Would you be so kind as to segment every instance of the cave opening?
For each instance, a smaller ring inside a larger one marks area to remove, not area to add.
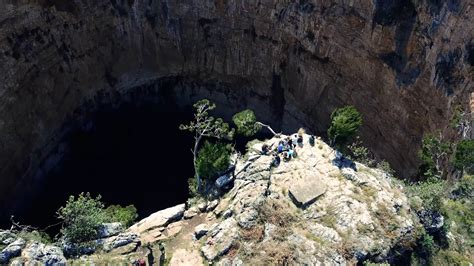
[[[186,202],[188,195],[188,178],[193,176],[192,155],[190,151],[193,141],[192,134],[178,130],[178,125],[192,119],[192,111],[189,107],[185,109],[170,105],[160,105],[150,102],[137,104],[129,102],[113,108],[103,108],[96,111],[88,118],[86,123],[77,127],[64,137],[61,145],[65,146],[65,151],[59,161],[41,179],[42,181],[21,214],[16,218],[24,224],[29,224],[42,228],[57,222],[55,214],[59,207],[64,205],[69,195],[77,195],[82,192],[89,192],[94,196],[100,194],[105,205],[118,204],[124,206],[132,204],[137,208],[139,216],[143,217],[162,209]]]
[[[222,118],[231,125],[231,116],[238,111],[248,108],[255,109],[258,117],[266,118],[264,122],[268,122],[262,102],[254,103],[242,100],[246,95],[227,93],[209,85],[200,86],[178,79],[156,81],[131,89],[125,94],[98,94],[91,100],[86,102],[70,117],[64,122],[58,139],[53,142],[53,146],[43,158],[41,164],[20,187],[24,188],[27,193],[19,194],[12,200],[6,216],[1,217],[1,227],[8,228],[11,224],[8,217],[15,215],[15,221],[41,229],[48,228],[47,233],[54,235],[59,232],[60,226],[48,227],[59,223],[56,211],[65,204],[70,195],[77,195],[83,192],[90,192],[93,197],[100,195],[105,205],[136,206],[140,219],[160,210],[186,202],[189,197],[188,179],[194,176],[191,148],[194,143],[193,133],[179,130],[179,124],[187,123],[193,119],[193,103],[203,98],[207,98],[216,103],[217,109],[211,112],[213,116]],[[273,137],[264,129],[255,136],[249,138],[238,136],[231,142],[239,153],[244,153],[249,140],[257,138],[261,140]]]

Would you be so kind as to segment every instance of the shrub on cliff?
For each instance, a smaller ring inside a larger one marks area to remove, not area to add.
[[[344,106],[346,107],[336,109],[331,115],[331,124],[328,130],[328,136],[332,144],[341,147],[345,145],[357,132],[359,128],[362,124],[362,117],[361,115],[354,106]]]
[[[237,133],[242,135],[248,137],[255,135],[261,128],[261,127],[257,122],[256,117],[253,111],[249,109],[240,112],[234,115],[232,119],[237,128]]]
[[[210,181],[214,181],[219,173],[221,173],[228,169],[230,162],[231,147],[229,145],[221,143],[213,143],[206,141],[201,149],[198,154],[198,157],[196,161],[197,169],[198,174],[201,176],[204,182]]]
[[[201,186],[201,177],[197,163],[198,152],[201,141],[205,138],[226,139],[232,140],[235,130],[230,128],[228,123],[224,122],[222,118],[215,118],[208,113],[216,108],[215,104],[207,99],[203,99],[192,105],[195,109],[194,120],[189,122],[189,124],[181,124],[179,127],[180,130],[185,130],[194,133],[195,142],[192,151],[196,182],[196,190],[200,192]]]
[[[64,240],[71,243],[81,243],[90,241],[97,238],[100,225],[107,221],[104,209],[104,205],[101,201],[101,196],[94,198],[88,193],[81,193],[78,197],[70,196],[65,206],[61,207],[57,212],[58,216],[63,222],[63,226],[61,230]]]
[[[443,167],[443,163],[448,161],[451,154],[452,154],[451,143],[442,140],[442,138],[431,134],[428,134],[423,137],[422,146],[419,152],[419,157],[423,163],[420,167],[420,175],[427,179],[435,177],[436,178],[440,178],[442,175]]]
[[[129,205],[125,207],[123,207],[119,205],[111,205],[105,209],[105,214],[107,215],[109,222],[118,222],[122,223],[125,227],[127,227],[131,226],[138,216],[136,207],[132,205]]]
[[[235,114],[232,119],[237,128],[237,133],[242,135],[246,137],[250,137],[254,135],[264,127],[268,129],[273,135],[277,135],[277,133],[268,125],[262,123],[258,121],[255,114],[252,110],[248,109],[247,109]]]
[[[458,143],[456,150],[455,157],[453,162],[455,167],[460,170],[466,169],[471,172],[474,167],[474,140],[463,140]]]

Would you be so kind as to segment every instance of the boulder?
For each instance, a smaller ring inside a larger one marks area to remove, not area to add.
[[[292,200],[296,206],[300,207],[305,208],[315,202],[317,198],[321,196],[325,193],[327,189],[327,185],[324,184],[319,178],[315,177],[306,177],[302,180],[299,180],[292,184],[289,190],[289,195]]]
[[[197,206],[199,210],[199,211],[203,212],[206,211],[207,207],[207,202],[201,202],[203,203],[199,203]]]
[[[219,203],[219,200],[215,199],[217,200],[214,200],[208,203],[207,206],[206,211],[209,212],[215,209]]]
[[[12,238],[8,238],[4,240],[3,241],[2,243],[6,245],[8,245],[12,243],[16,240],[14,237],[10,237]]]
[[[113,250],[114,249],[127,245],[131,243],[135,243],[135,247],[136,247],[140,244],[139,235],[134,233],[122,233],[120,234],[103,240],[102,244],[105,251],[109,252]]]
[[[232,216],[233,214],[233,213],[232,209],[227,209],[222,215],[224,219],[226,219]]]
[[[232,218],[230,218],[225,220],[217,226],[208,232],[210,237],[207,240],[205,245],[201,249],[203,256],[209,261],[214,261],[219,257],[224,255],[231,249],[235,242],[238,237],[238,232],[236,226],[236,221]]]
[[[25,240],[24,240],[20,238],[16,240],[3,249],[0,253],[0,264],[8,264],[9,260],[13,258],[19,256],[26,243]]]
[[[444,224],[444,218],[439,212],[428,210],[423,210],[418,213],[418,216],[424,227],[429,233],[435,233],[439,231],[440,231]]]
[[[181,204],[179,205],[162,210],[155,213],[137,223],[133,225],[129,228],[130,231],[136,233],[140,233],[160,227],[164,227],[170,223],[178,220],[182,218],[184,214],[185,208],[185,204]]]
[[[209,232],[209,228],[208,228],[207,224],[199,224],[199,225],[195,227],[194,235],[195,239],[197,239],[198,240]]]
[[[35,242],[27,246],[23,251],[21,255],[25,261],[25,264],[30,265],[66,265],[67,261],[60,247]]]
[[[113,223],[103,223],[99,229],[99,238],[105,238],[116,235],[123,231],[123,226],[121,223],[117,222]]]
[[[256,209],[252,208],[246,208],[238,217],[238,223],[240,227],[248,229],[256,225],[258,217],[258,212]]]
[[[215,181],[215,186],[216,184],[217,188],[222,189],[230,185],[233,180],[233,173],[229,173],[221,176]]]
[[[16,237],[14,233],[13,233],[9,230],[0,230],[0,242],[1,242],[8,245],[9,244],[12,242],[8,243],[5,243],[5,240],[10,239],[16,239]]]
[[[185,220],[186,219],[190,219],[197,215],[199,212],[199,208],[196,206],[194,206],[185,211],[183,216]]]

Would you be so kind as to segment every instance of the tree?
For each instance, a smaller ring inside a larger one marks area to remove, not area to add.
[[[361,115],[354,106],[344,106],[346,107],[336,109],[331,115],[331,125],[328,131],[328,135],[330,139],[332,144],[340,146],[344,145],[355,135],[359,128],[362,124],[362,117]]]
[[[95,198],[91,197],[89,193],[81,193],[77,198],[70,196],[65,206],[61,207],[57,212],[58,216],[63,222],[63,226],[61,232],[66,241],[73,243],[81,243],[90,241],[96,239],[99,233],[99,229],[102,223],[106,222],[107,220],[104,210],[104,205],[101,201],[101,195]]]
[[[424,135],[422,142],[422,146],[419,152],[419,157],[423,163],[420,167],[421,174],[428,178],[433,177],[441,178],[442,172],[442,164],[447,161],[452,153],[451,146],[449,142],[442,141],[441,136],[437,137],[431,134]]]
[[[197,171],[199,175],[205,180],[210,180],[214,181],[218,174],[223,172],[228,169],[230,162],[230,158],[231,150],[230,146],[222,143],[213,143],[206,141],[203,146],[200,150],[198,154],[197,163]]]
[[[251,110],[250,109],[246,109],[236,114],[235,114],[232,119],[237,128],[237,133],[238,133],[244,136],[249,137],[254,135],[264,127],[268,129],[273,135],[277,135],[277,134],[270,126],[257,121],[255,113]]]
[[[180,125],[179,129],[194,132],[195,143],[192,151],[193,155],[193,161],[195,172],[196,179],[197,183],[197,191],[200,192],[201,183],[201,179],[197,167],[197,159],[198,151],[201,140],[205,137],[210,137],[220,139],[233,139],[234,129],[230,129],[229,125],[220,118],[215,118],[209,115],[209,111],[210,111],[216,108],[215,104],[206,99],[204,99],[195,103],[193,106],[195,109],[194,120],[187,125]]]
[[[459,170],[468,169],[472,169],[474,166],[474,140],[463,140],[458,143],[456,150],[454,161],[454,166]]]

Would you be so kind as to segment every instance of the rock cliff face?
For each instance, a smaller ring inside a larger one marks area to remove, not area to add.
[[[203,95],[220,100],[231,108],[254,107],[262,119],[286,130],[303,125],[316,132],[323,132],[327,126],[330,112],[343,104],[353,104],[363,113],[365,123],[361,133],[366,144],[380,156],[387,159],[402,176],[407,177],[414,173],[417,163],[415,153],[423,133],[435,129],[445,129],[449,123],[453,103],[467,103],[467,94],[472,91],[472,71],[474,52],[473,4],[469,0],[435,1],[375,1],[309,0],[293,1],[159,0],[155,1],[115,0],[36,0],[6,1],[0,2],[0,149],[1,203],[14,192],[14,186],[29,184],[40,164],[48,153],[55,148],[64,122],[72,117],[80,106],[87,107],[105,98],[111,102],[119,100],[122,94],[135,92],[134,88],[146,87],[158,92],[166,88],[177,95],[177,100],[198,98]]]

